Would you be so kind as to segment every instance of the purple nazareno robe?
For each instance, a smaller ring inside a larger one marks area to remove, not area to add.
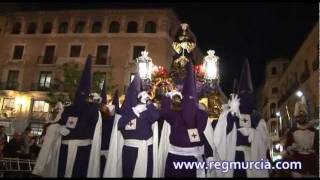
[[[125,141],[127,139],[143,140],[147,140],[153,137],[152,125],[159,119],[160,114],[156,107],[152,104],[149,104],[146,111],[140,113],[140,117],[137,117],[132,110],[126,111],[119,120],[118,124],[118,128],[121,132]],[[123,177],[133,177],[135,166],[137,159],[138,152],[138,148],[128,146],[124,145],[122,153],[122,165]],[[148,151],[147,172],[146,177],[152,177],[153,169],[153,146],[152,144],[148,146]],[[130,124],[132,119],[136,119],[136,128],[133,130],[126,130],[125,127]]]
[[[208,119],[208,116],[206,112],[196,107],[193,107],[197,109],[195,112],[194,117],[188,117],[183,116],[183,110],[179,111],[175,111],[170,109],[170,100],[168,97],[164,97],[162,103],[161,115],[170,126],[171,130],[169,137],[170,144],[174,146],[181,147],[189,147],[204,146],[205,152],[204,156],[212,156],[212,150],[206,139],[205,135],[203,133],[206,127]],[[173,162],[197,162],[197,159],[193,156],[182,156],[174,154],[168,152],[165,167],[165,177],[197,177],[196,169],[175,169]],[[199,131],[200,141],[198,142],[190,142],[189,137],[187,129],[195,128]],[[186,122],[186,118],[191,118],[187,120],[189,121],[188,125]]]

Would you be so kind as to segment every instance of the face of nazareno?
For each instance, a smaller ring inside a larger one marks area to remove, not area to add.
[[[173,110],[177,110],[181,109],[181,100],[182,100],[179,95],[174,95],[172,98],[172,106]]]

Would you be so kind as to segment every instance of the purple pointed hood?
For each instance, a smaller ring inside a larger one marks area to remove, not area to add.
[[[244,65],[243,63],[242,70],[240,80],[239,82],[238,93],[240,100],[240,113],[246,114],[250,114],[254,108],[254,101],[253,88],[252,84],[250,67],[249,62],[248,60],[245,60]]]
[[[129,87],[126,92],[125,99],[121,107],[120,111],[123,112],[128,112],[132,110],[130,109],[138,104],[138,99],[137,97],[139,92],[141,91],[142,87],[141,87],[142,85],[140,77],[138,73],[135,73],[134,79],[132,81]]]
[[[91,63],[92,65],[91,55],[88,55],[81,77],[76,93],[75,98],[73,103],[75,106],[79,106],[83,105],[86,101],[86,100],[90,93],[91,87]]]
[[[189,61],[186,65],[186,75],[184,80],[184,84],[182,93],[183,97],[182,102],[182,115],[188,127],[194,127],[195,125],[195,119],[196,113],[198,109],[197,102],[197,98],[195,82],[195,75],[193,70],[191,61]]]

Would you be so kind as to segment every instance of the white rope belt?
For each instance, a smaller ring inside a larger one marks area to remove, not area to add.
[[[61,144],[68,145],[68,148],[67,161],[65,173],[65,177],[71,177],[72,175],[73,168],[75,160],[77,153],[77,148],[81,146],[87,146],[91,144],[92,142],[92,140],[90,139],[85,139],[81,140],[63,140]]]
[[[235,150],[236,148],[236,151],[248,152],[251,151],[251,147],[240,145],[241,146],[236,146]]]
[[[147,171],[148,152],[148,146],[153,144],[153,138],[149,138],[148,140],[127,139],[124,140],[124,145],[126,146],[138,148],[138,153],[134,171],[133,176],[134,177],[146,177]],[[154,158],[156,158],[155,156]]]
[[[202,156],[204,155],[204,146],[188,147],[181,147],[175,146],[171,144],[170,143],[168,150],[168,152],[176,155],[185,156],[194,156],[197,160],[198,162],[202,162],[204,161]],[[205,177],[205,170],[203,169],[197,169],[197,177]]]
[[[149,138],[148,140],[144,140],[130,139],[125,139],[124,141],[124,145],[132,147],[134,147],[138,148],[144,145],[150,146],[149,145],[153,144],[153,138]]]

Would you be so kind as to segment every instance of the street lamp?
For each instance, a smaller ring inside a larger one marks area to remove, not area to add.
[[[301,104],[305,106],[304,107],[306,108],[307,115],[306,116],[308,121],[310,121],[310,107],[309,103],[306,98],[305,94],[300,90],[299,89],[296,93],[296,96],[299,98],[301,98]]]
[[[218,62],[219,57],[215,55],[215,51],[213,50],[208,50],[207,53],[208,55],[204,57],[203,65],[205,73],[204,77],[206,81],[207,82],[211,85],[213,81],[218,81],[219,77],[219,73]]]
[[[296,94],[299,98],[303,96],[303,92],[299,90],[296,92]]]
[[[150,85],[151,80],[152,70],[153,65],[152,60],[148,55],[148,52],[146,51],[142,51],[141,54],[141,56],[136,59],[138,64],[138,68],[140,77],[142,79],[143,83],[143,87],[149,87]]]

